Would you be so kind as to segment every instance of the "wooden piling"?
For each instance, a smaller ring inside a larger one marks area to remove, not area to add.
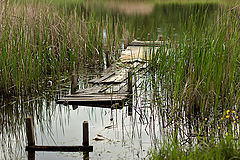
[[[35,146],[35,140],[34,133],[33,118],[31,117],[27,117],[26,120],[26,132],[27,136],[28,146],[33,147],[31,146]],[[28,154],[28,160],[35,160],[35,151],[29,151]]]
[[[83,140],[82,145],[87,147],[88,145],[89,147],[89,132],[88,123],[89,122],[85,121],[83,123]],[[84,160],[88,160],[89,158],[89,152],[87,151],[85,152],[83,152],[83,158]]]
[[[104,51],[106,52],[106,65],[108,69],[111,65],[110,52],[109,50]]]
[[[71,94],[74,94],[77,90],[78,84],[77,86],[78,80],[76,79],[78,79],[76,74],[75,71],[75,66],[74,64],[73,69],[71,81]]]
[[[71,94],[75,94],[78,89],[78,78],[76,74],[75,67],[75,62],[73,65],[73,68],[71,80]],[[74,105],[72,106],[73,110],[76,110],[78,107],[78,105]]]
[[[89,146],[89,132],[88,123],[89,122],[85,121],[83,123],[83,140],[82,145],[85,146]]]
[[[132,92],[132,72],[130,69],[128,72],[128,90],[129,94],[132,94],[133,90]]]
[[[148,41],[150,41],[150,33],[148,33],[147,38]]]
[[[128,72],[128,90],[129,94],[128,98],[129,96],[128,110],[128,116],[132,116],[132,105],[133,95],[133,91],[132,86],[133,88],[132,81],[132,72],[130,69]]]

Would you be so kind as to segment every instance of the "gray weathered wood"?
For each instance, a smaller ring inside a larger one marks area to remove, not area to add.
[[[95,83],[93,84],[100,83],[106,79],[116,74],[114,73],[116,72],[111,72],[107,74],[100,78],[96,79],[93,81],[89,81],[89,83]]]
[[[80,90],[73,94],[65,96],[57,101],[58,104],[73,105],[79,105],[101,107],[106,107],[110,108],[112,104],[119,103],[120,106],[124,106],[127,99],[132,100],[133,96],[133,89],[135,82],[133,82],[133,73],[139,72],[147,67],[147,60],[152,57],[150,56],[157,51],[159,45],[165,43],[161,41],[154,41],[156,42],[148,41],[133,41],[130,45],[134,46],[129,46],[121,52],[120,62],[115,63],[115,65],[112,65],[101,73],[100,76],[89,81],[89,83],[94,84],[89,88]],[[131,68],[131,71],[128,69]],[[153,47],[153,43],[155,47]]]

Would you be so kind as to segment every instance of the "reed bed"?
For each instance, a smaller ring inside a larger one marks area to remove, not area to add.
[[[102,68],[104,64],[104,56],[106,51],[113,55],[109,57],[115,57],[121,36],[116,36],[122,29],[111,18],[103,18],[101,22],[96,22],[94,14],[86,14],[81,7],[74,7],[68,10],[68,8],[54,7],[53,4],[33,2],[23,3],[9,3],[8,1],[0,2],[0,25],[0,44],[1,48],[0,53],[0,91],[1,95],[29,95],[30,93],[37,92],[46,86],[45,79],[47,77],[52,77],[52,81],[53,81],[62,75],[67,75],[71,72],[74,63],[79,68],[87,67]],[[103,37],[103,32],[104,28],[106,33],[107,37]],[[115,25],[109,25],[113,23]]]
[[[239,6],[228,9],[220,10],[216,19],[211,25],[206,25],[206,15],[202,15],[202,18],[191,17],[190,21],[186,22],[183,28],[187,28],[187,32],[178,35],[179,39],[175,39],[171,38],[158,49],[156,53],[152,52],[149,62],[149,69],[150,77],[148,81],[151,85],[153,93],[151,101],[153,110],[156,107],[155,116],[159,114],[162,121],[168,125],[172,123],[175,130],[167,140],[162,141],[160,149],[152,155],[154,159],[204,159],[212,155],[213,159],[225,159],[239,157],[237,153],[239,146],[238,137],[239,139],[239,130],[240,82],[240,40],[239,36],[240,32],[239,17]],[[233,153],[222,155],[229,149]],[[190,150],[188,145],[183,145],[187,143],[194,146]],[[209,152],[205,154],[202,153],[209,148]],[[211,151],[209,146],[214,146]],[[184,137],[188,139],[183,142]],[[184,132],[182,137],[180,132]],[[205,144],[207,146],[200,146]]]

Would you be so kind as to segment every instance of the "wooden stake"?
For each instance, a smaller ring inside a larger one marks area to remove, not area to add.
[[[85,147],[89,146],[89,132],[88,123],[89,122],[85,121],[83,123],[83,144],[82,142],[83,146],[87,146]],[[89,160],[89,152],[83,152],[83,159],[85,160]]]
[[[130,71],[132,70],[128,71],[128,90],[129,94],[128,98],[129,96],[128,110],[128,116],[132,116],[132,106],[133,94],[132,85],[133,87],[132,82],[132,71]]]
[[[76,74],[75,71],[75,65],[74,63],[73,69],[71,81],[71,94],[74,94],[77,90],[78,84],[77,86],[78,81],[77,83],[78,80],[76,79],[78,79]]]
[[[128,72],[128,90],[129,94],[132,94],[133,90],[132,92],[132,74],[131,70],[129,71]]]
[[[89,134],[88,123],[89,122],[85,121],[83,123],[83,141],[82,145],[85,146],[89,146]]]
[[[32,117],[27,117],[26,120],[26,131],[28,143],[28,146],[32,146],[35,145],[34,130],[33,124],[33,120]]]
[[[35,140],[34,133],[33,118],[31,117],[27,117],[26,120],[26,132],[27,136],[28,146],[31,147],[35,146]],[[28,160],[35,160],[35,151],[29,151],[28,154]]]

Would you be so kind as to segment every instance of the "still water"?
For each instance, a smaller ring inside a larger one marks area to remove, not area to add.
[[[158,110],[150,109],[156,107],[150,100],[152,96],[151,89],[144,77],[149,77],[145,74],[138,77],[141,77],[139,83],[144,84],[145,87],[134,88],[135,94],[139,98],[134,99],[132,116],[128,115],[128,111],[127,106],[120,110],[113,110],[104,108],[80,106],[73,111],[72,106],[65,106],[54,103],[58,97],[69,92],[70,88],[70,84],[62,81],[56,85],[49,86],[45,91],[27,98],[16,97],[12,99],[1,98],[0,109],[0,139],[1,143],[0,152],[0,159],[27,159],[27,154],[25,151],[26,142],[25,127],[25,117],[30,115],[34,117],[34,122],[36,133],[36,144],[41,145],[82,145],[82,121],[89,121],[90,139],[90,143],[94,148],[92,153],[90,153],[90,159],[147,159],[150,154],[150,150],[159,146],[158,140],[166,138],[166,134],[172,131],[174,127],[165,127],[158,115]],[[80,7],[85,8],[86,13],[94,13],[96,16],[96,20],[101,20],[101,18],[106,16],[115,18],[117,16],[119,21],[127,26],[130,33],[134,33],[134,38],[144,40],[150,32],[152,39],[157,39],[162,35],[167,36],[168,32],[173,30],[177,33],[185,30],[181,27],[188,22],[190,15],[195,14],[197,18],[207,12],[207,20],[210,24],[219,6],[216,4],[163,4],[131,2],[117,3],[110,2],[106,4],[98,3],[89,4]],[[42,160],[47,159],[55,160],[64,159],[69,160],[82,158],[82,153],[42,152],[36,152],[36,159]],[[86,81],[91,77],[82,73],[79,77],[79,88],[86,88]],[[196,12],[198,8],[202,8],[201,12]]]

